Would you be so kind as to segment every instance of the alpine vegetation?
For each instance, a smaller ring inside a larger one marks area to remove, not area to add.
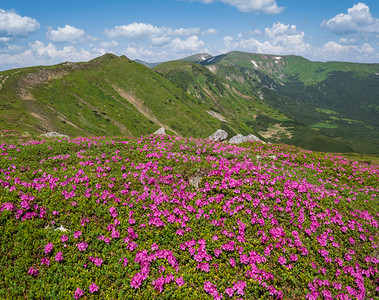
[[[0,229],[1,235],[0,298],[5,299],[155,299],[375,299],[379,297],[379,256],[378,217],[379,173],[378,168],[330,154],[308,151],[282,144],[265,144],[258,141],[233,144],[161,134],[133,137],[51,138],[27,139],[17,132],[3,131],[0,146]],[[190,180],[200,169],[202,174],[196,185]]]

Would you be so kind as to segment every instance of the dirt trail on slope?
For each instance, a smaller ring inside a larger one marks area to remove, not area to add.
[[[180,134],[171,128],[167,125],[159,121],[150,109],[144,104],[143,100],[138,98],[134,95],[131,93],[127,92],[120,88],[116,86],[113,86],[113,87],[121,97],[128,101],[131,104],[145,117],[149,120],[160,126],[173,132],[177,135],[180,136]]]
[[[20,72],[21,71],[17,71],[11,74],[12,75],[7,75],[7,76],[3,78],[2,82],[0,84],[0,92],[2,89],[4,84],[8,78]]]

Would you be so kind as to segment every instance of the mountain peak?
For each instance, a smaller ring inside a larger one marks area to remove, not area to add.
[[[208,59],[212,58],[213,56],[209,54],[205,53],[198,53],[200,54],[195,54],[191,56],[181,59],[181,60],[189,62],[199,63]]]
[[[107,53],[103,55],[91,60],[90,62],[96,62],[109,61],[117,59],[121,57],[120,55],[120,57],[114,54],[111,53]]]

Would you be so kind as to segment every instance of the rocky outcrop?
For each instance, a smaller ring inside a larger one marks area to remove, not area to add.
[[[166,134],[165,131],[164,127],[159,128],[157,131],[156,130],[153,134],[159,135],[164,134]]]
[[[239,134],[233,137],[229,140],[229,143],[233,144],[237,144],[245,142],[249,142],[256,141],[262,142],[259,138],[254,135],[251,134],[247,136],[246,137],[241,134]]]
[[[245,137],[245,142],[251,141],[255,141],[262,142],[259,138],[254,135],[251,134]]]
[[[228,135],[227,132],[221,129],[220,129],[215,132],[215,133],[210,136],[209,135],[209,139],[212,139],[210,140],[221,142],[227,139]]]
[[[193,186],[198,189],[201,179],[209,174],[210,170],[203,167],[201,167],[189,178],[188,182]]]
[[[46,137],[52,138],[53,137],[64,138],[68,138],[68,136],[63,134],[60,134],[56,132],[47,132],[49,133],[41,134],[41,136]]]
[[[233,137],[229,140],[229,143],[235,144],[239,144],[240,143],[245,142],[245,136],[241,135],[243,134],[239,134]]]

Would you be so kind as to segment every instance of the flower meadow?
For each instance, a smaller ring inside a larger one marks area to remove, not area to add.
[[[283,299],[378,299],[379,295],[379,204],[379,169],[331,154],[307,151],[283,144],[246,143],[238,146],[206,140],[165,135],[149,135],[138,137],[105,137],[39,140],[17,139],[17,134],[0,142],[0,299]],[[196,186],[190,182],[199,169],[204,175]]]

